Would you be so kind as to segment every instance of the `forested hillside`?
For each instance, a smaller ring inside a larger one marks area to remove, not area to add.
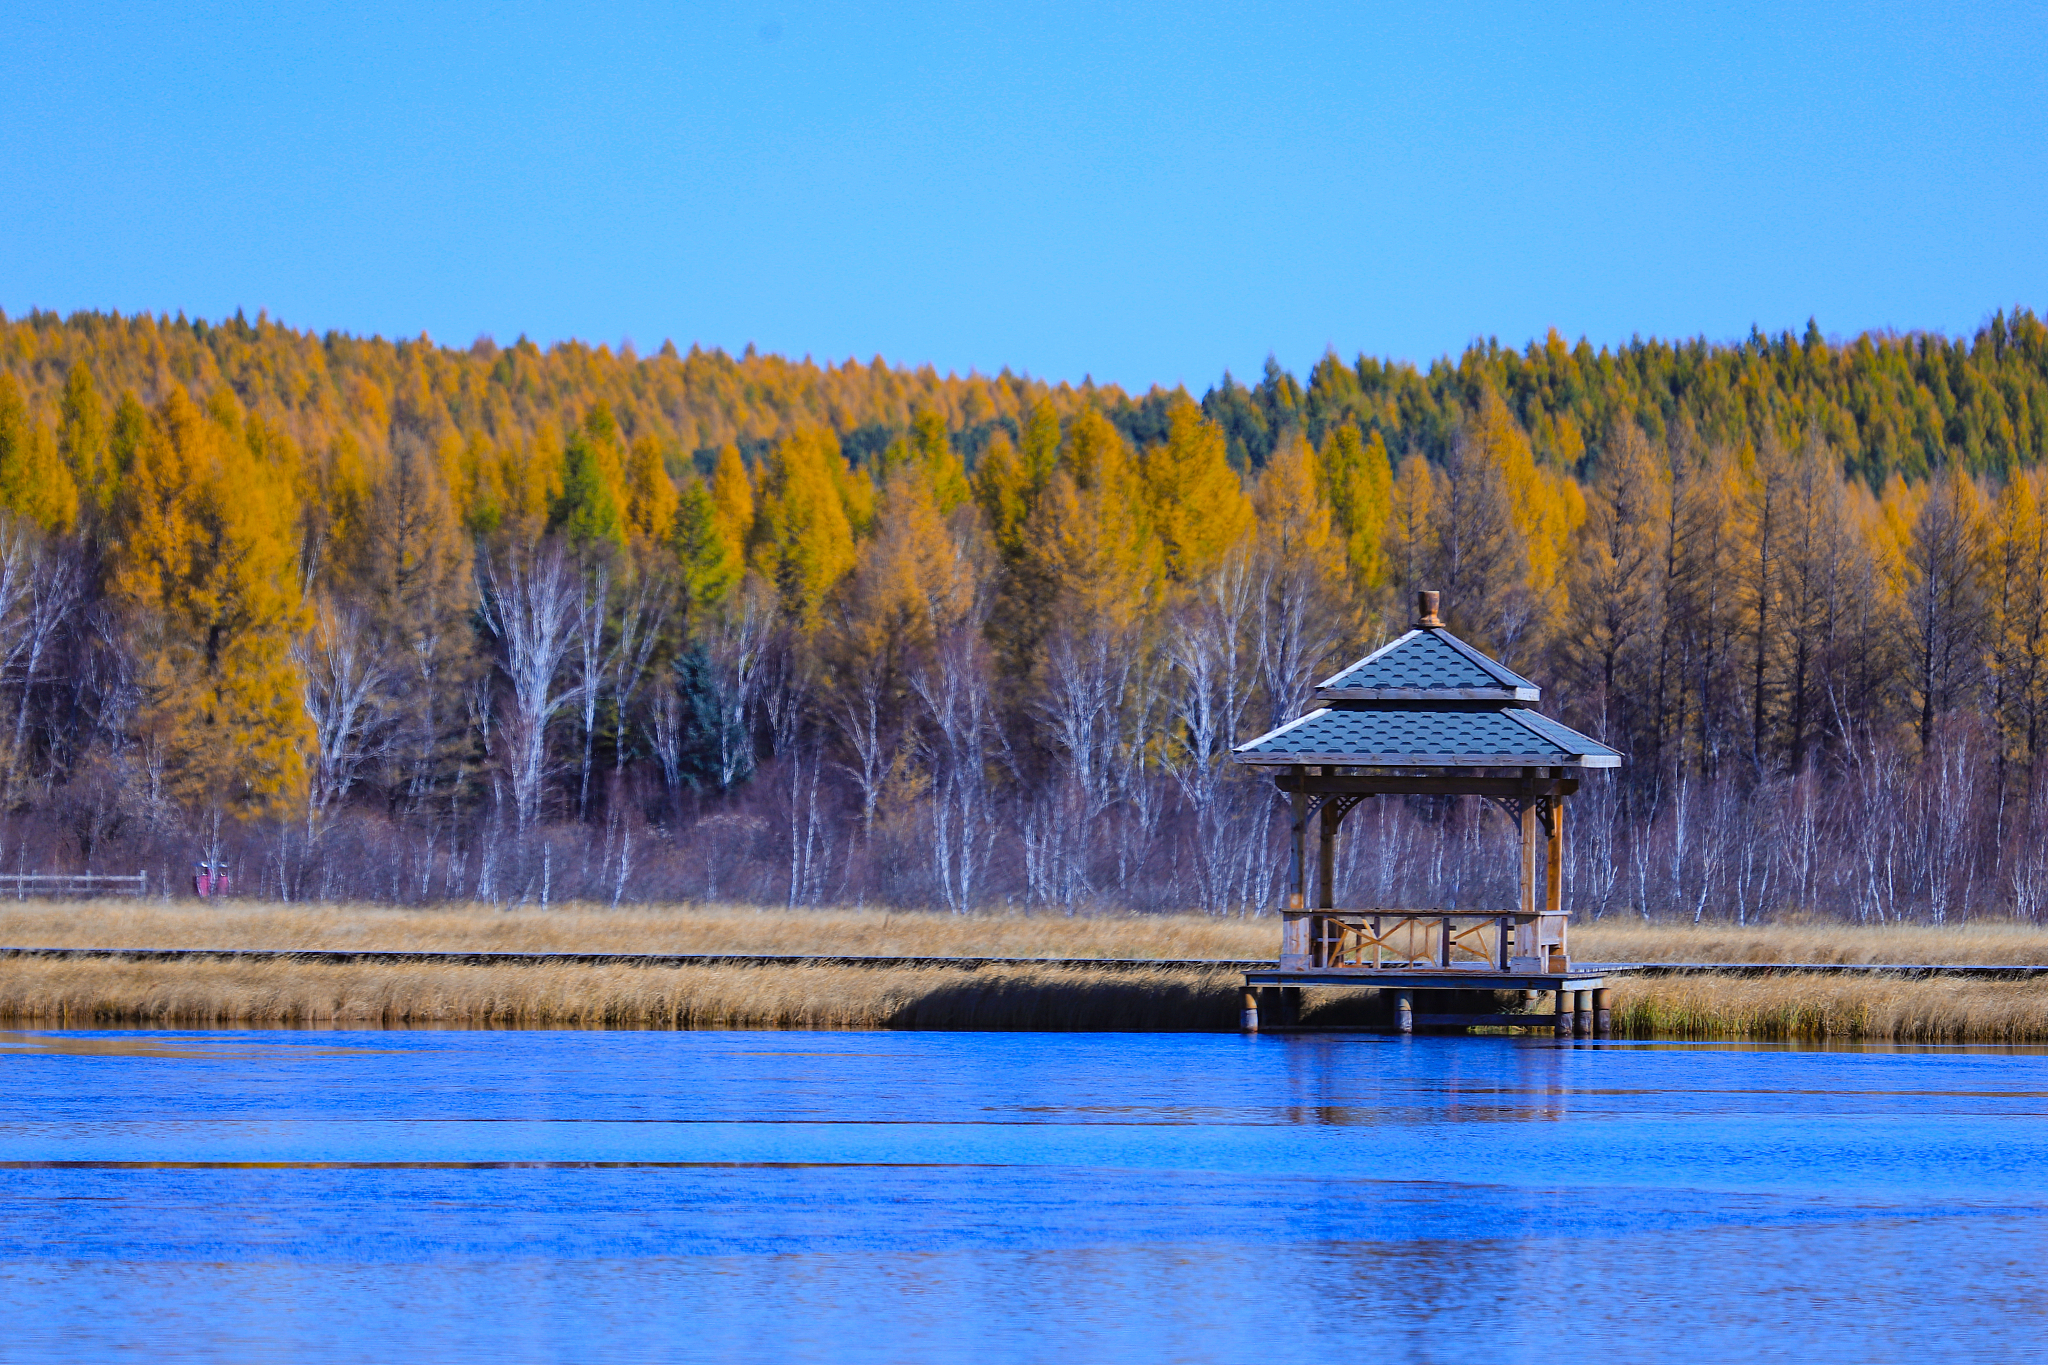
[[[1271,789],[1228,764],[1227,748],[1299,713],[1315,679],[1405,627],[1416,587],[1441,589],[1453,628],[1546,684],[1546,707],[1631,755],[1618,780],[1590,782],[1569,871],[1583,913],[2037,915],[2048,898],[2048,795],[2035,780],[2048,714],[2048,328],[2022,309],[1969,336],[1752,337],[1744,343],[1482,344],[1423,369],[1361,357],[1191,395],[711,352],[369,340],[252,322],[39,314],[0,322],[0,755],[10,859],[25,868],[177,866],[224,853],[247,893],[274,896],[711,898],[1234,908],[1272,904],[1280,868]],[[1342,875],[1354,903],[1504,903],[1513,866],[1505,828],[1479,808],[1417,799],[1353,816]]]

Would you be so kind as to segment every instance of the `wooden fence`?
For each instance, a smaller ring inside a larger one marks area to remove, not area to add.
[[[140,896],[148,894],[148,873],[142,871],[132,875],[79,873],[0,873],[0,898],[11,897],[18,900],[30,897],[61,896],[86,897],[115,896]]]

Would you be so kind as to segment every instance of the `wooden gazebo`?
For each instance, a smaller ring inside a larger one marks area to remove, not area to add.
[[[1246,1027],[1258,1027],[1256,987],[1279,987],[1287,1016],[1297,1012],[1300,986],[1377,985],[1395,989],[1397,1026],[1412,1029],[1414,990],[1514,989],[1556,992],[1559,1031],[1603,1032],[1603,982],[1570,964],[1562,879],[1565,799],[1577,791],[1583,769],[1619,767],[1620,753],[1535,711],[1540,688],[1451,634],[1438,617],[1439,593],[1421,592],[1418,617],[1409,631],[1319,684],[1309,712],[1233,750],[1236,762],[1269,768],[1292,804],[1292,864],[1277,969],[1247,974]],[[1369,797],[1412,794],[1479,796],[1505,811],[1520,832],[1520,895],[1517,907],[1468,911],[1336,907],[1333,888],[1335,836],[1346,813]],[[1317,829],[1316,886],[1309,902],[1307,843],[1311,822]],[[1493,1017],[1457,1016],[1457,1023],[1485,1023]],[[1425,1016],[1423,1022],[1453,1022],[1449,1017]]]

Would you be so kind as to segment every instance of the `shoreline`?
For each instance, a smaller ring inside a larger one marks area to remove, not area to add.
[[[1072,964],[892,967],[813,965],[407,965],[192,958],[171,961],[98,956],[90,958],[14,958],[0,964],[0,1028],[255,1027],[757,1029],[894,1029],[1092,1032],[1236,1032],[1241,977],[1237,969],[1169,964],[1092,969]],[[1729,974],[1613,978],[1615,1039],[2048,1044],[2048,982],[1807,974],[1760,976]],[[1301,1026],[1308,1029],[1384,1029],[1388,1005],[1377,990],[1316,989],[1307,995]],[[1548,1032],[1550,1016],[1532,1012],[1531,1030]]]
[[[1177,915],[936,914],[854,909],[785,910],[724,906],[528,908],[98,902],[0,902],[0,946],[0,982],[0,1027],[762,1028],[1236,1032],[1244,965],[1271,961],[1279,927],[1272,917]],[[1574,957],[1586,962],[1652,964],[1649,972],[1614,976],[1614,1038],[1673,1040],[2048,1044],[2048,970],[2048,927],[2007,923],[1862,926],[1822,922],[1691,926],[1598,921],[1573,927]],[[1301,1022],[1305,1028],[1367,1029],[1389,1025],[1388,1004],[1369,988],[1310,990]],[[1505,1011],[1522,1007],[1519,991],[1498,997]]]

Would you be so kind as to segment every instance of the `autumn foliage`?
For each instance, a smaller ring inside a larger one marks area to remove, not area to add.
[[[2025,861],[2048,804],[2034,781],[2048,719],[2048,328],[2023,309],[1969,336],[1751,337],[1741,343],[1483,344],[1425,368],[1327,355],[1302,384],[1279,368],[1194,395],[713,352],[314,336],[271,323],[41,313],[0,325],[0,678],[10,705],[6,784],[17,818],[46,820],[53,862],[97,860],[123,841],[257,840],[277,894],[318,895],[351,876],[335,849],[379,837],[409,849],[382,895],[548,897],[556,881],[620,897],[649,866],[704,894],[906,901],[1262,905],[1274,891],[1270,798],[1228,763],[1229,746],[1301,713],[1317,677],[1405,628],[1416,587],[1440,589],[1452,628],[1547,685],[1549,708],[1630,754],[1573,857],[1581,893],[1616,906],[1827,906],[1878,914],[1875,865],[1933,914],[2048,902],[2048,869]],[[1858,844],[1860,825],[1810,808],[1823,781],[1875,809],[1903,791],[1970,852],[1967,867]],[[1687,843],[1696,827],[1735,849],[1749,820],[1773,850],[1743,880]],[[1462,829],[1451,810],[1421,804],[1388,819]],[[1383,883],[1385,895],[1442,893],[1412,868]]]

